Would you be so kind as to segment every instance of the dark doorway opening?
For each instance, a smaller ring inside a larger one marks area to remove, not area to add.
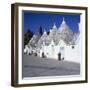
[[[61,61],[61,53],[58,53],[58,60]]]
[[[45,58],[44,52],[42,52],[42,58]]]

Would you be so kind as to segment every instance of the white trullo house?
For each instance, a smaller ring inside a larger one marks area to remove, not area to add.
[[[28,51],[27,54],[30,54],[28,53],[33,54],[33,53],[35,54],[36,52],[37,56],[43,57],[44,56],[46,58],[51,58],[56,60],[60,59],[61,60],[65,60],[74,62],[78,62],[79,63],[81,59],[81,35],[80,30],[81,24],[79,23],[78,25],[79,31],[78,33],[74,33],[67,24],[65,20],[64,21],[64,17],[62,21],[62,22],[59,28],[57,28],[55,24],[53,25],[52,29],[48,30],[50,31],[49,35],[48,35],[45,29],[42,36],[38,35],[37,34],[33,35],[32,39],[30,40],[28,44],[24,50],[27,50],[24,52]]]

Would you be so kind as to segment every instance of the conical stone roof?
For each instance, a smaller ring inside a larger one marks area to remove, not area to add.
[[[60,34],[60,38],[65,41],[66,44],[70,44],[71,41],[72,43],[73,37],[73,33],[69,26],[67,24],[64,18],[63,19],[63,20],[59,28],[58,33]]]

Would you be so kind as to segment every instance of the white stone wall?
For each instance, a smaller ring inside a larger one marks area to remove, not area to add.
[[[42,57],[42,52],[44,52],[44,54],[45,54],[47,58],[52,58],[56,60],[58,60],[58,55],[59,51],[61,54],[61,58],[64,58],[64,60],[73,62],[80,63],[81,57],[81,43],[79,39],[79,41],[76,46],[75,44],[73,49],[71,44],[71,47],[70,45],[68,46],[67,47],[64,43],[60,43],[62,44],[60,45],[55,46],[54,44],[53,48],[51,43],[49,46],[43,46],[43,47],[40,51],[40,57]]]
[[[73,62],[80,63],[81,58],[81,54],[80,50],[81,52],[80,48],[79,43],[77,46],[76,44],[72,50],[72,46],[67,46],[65,50],[65,60]]]
[[[81,36],[82,36],[81,29],[81,23],[78,24],[79,28],[80,34],[77,40],[76,41],[76,45],[75,45],[73,50],[71,47],[67,46],[65,50],[65,60],[74,62],[79,63],[81,62],[82,52],[82,47],[81,49],[82,45]],[[81,19],[80,21],[82,22]]]

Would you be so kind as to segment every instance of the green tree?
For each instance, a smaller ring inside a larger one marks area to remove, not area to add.
[[[33,34],[33,32],[29,29],[28,28],[27,32],[24,33],[24,46],[28,44],[29,40],[32,38]]]

